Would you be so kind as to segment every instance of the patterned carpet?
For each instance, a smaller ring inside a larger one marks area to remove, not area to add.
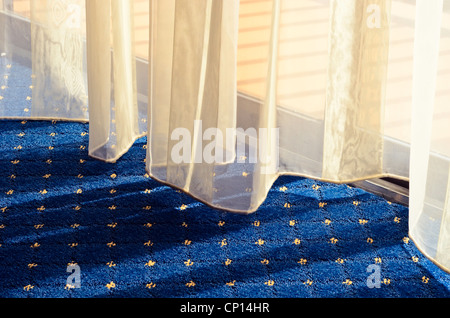
[[[108,164],[89,158],[87,153],[88,129],[87,124],[37,121],[2,121],[0,133],[0,298],[73,297],[190,297],[227,298],[268,297],[272,298],[321,297],[450,297],[450,277],[421,255],[407,236],[407,208],[346,185],[334,185],[296,177],[281,177],[273,187],[266,201],[255,214],[244,216],[211,209],[180,192],[155,182],[146,175],[144,165],[146,139],[140,139],[123,158],[114,164]],[[367,266],[378,265],[381,281],[380,288],[369,288]],[[79,265],[80,289],[69,281],[68,265]]]
[[[88,298],[92,297],[167,298],[183,297],[234,298],[330,298],[415,297],[428,298],[450,297],[450,277],[421,255],[408,237],[408,209],[347,185],[334,185],[296,177],[281,177],[272,188],[266,201],[255,214],[244,216],[211,209],[185,194],[155,182],[145,172],[146,138],[141,138],[116,164],[107,164],[88,157],[88,124],[77,123],[33,121],[0,121],[0,298]],[[0,117],[6,108],[18,116],[28,115],[32,87],[29,69],[3,62],[0,72]],[[368,280],[377,273],[380,285],[369,289]]]

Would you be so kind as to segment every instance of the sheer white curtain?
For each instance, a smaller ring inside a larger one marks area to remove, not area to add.
[[[237,0],[31,0],[1,0],[0,45],[4,69],[11,61],[32,67],[33,86],[32,105],[26,109],[2,103],[0,109],[1,118],[56,119],[90,121],[90,156],[113,163],[141,136],[148,136],[147,171],[153,178],[185,191],[208,205],[237,213],[250,213],[258,209],[276,178],[284,174],[303,176],[325,181],[341,183],[388,176],[410,181],[410,235],[420,250],[444,269],[450,269],[450,165],[450,90],[448,86],[450,71],[450,0],[271,0],[267,1]]]

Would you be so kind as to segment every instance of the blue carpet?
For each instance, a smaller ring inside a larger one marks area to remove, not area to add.
[[[0,134],[0,297],[283,297],[448,297],[450,293],[450,277],[421,255],[407,236],[407,208],[346,185],[334,185],[296,177],[280,177],[272,189],[266,201],[255,214],[244,216],[211,209],[185,194],[153,181],[144,173],[145,138],[139,140],[124,157],[115,164],[108,164],[89,158],[87,151],[87,124],[69,123],[2,121]],[[372,289],[367,286],[367,266],[377,264],[381,274],[381,287]],[[80,269],[81,289],[67,286],[68,264],[77,264]]]
[[[0,297],[5,298],[151,297],[266,298],[381,297],[386,298],[409,297],[433,298],[450,296],[450,275],[443,272],[422,255],[408,238],[408,209],[348,185],[335,185],[297,177],[282,177],[277,180],[264,203],[255,214],[244,216],[211,209],[181,192],[155,182],[145,174],[146,138],[141,138],[116,164],[107,164],[88,157],[88,125],[79,123],[28,121],[0,121]],[[26,110],[29,81],[19,70],[18,81],[14,87],[10,80],[1,93],[0,108],[12,104]],[[369,288],[367,267],[373,264],[378,266],[381,282],[379,288]],[[68,281],[68,265],[79,265],[81,287],[76,289]]]

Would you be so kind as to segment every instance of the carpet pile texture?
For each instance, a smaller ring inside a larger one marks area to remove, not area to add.
[[[126,155],[116,163],[109,164],[90,158],[87,153],[88,129],[87,124],[37,121],[2,121],[0,131],[0,297],[221,297],[446,297],[450,296],[450,277],[420,254],[408,237],[408,209],[356,188],[295,177],[280,177],[272,188],[266,201],[256,213],[246,216],[211,209],[183,193],[152,180],[145,172],[145,138],[139,139]],[[377,274],[381,284],[370,289],[368,279],[374,283]],[[80,288],[75,288],[77,281],[72,274],[79,273]]]

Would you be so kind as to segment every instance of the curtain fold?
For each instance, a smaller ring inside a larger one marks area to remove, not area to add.
[[[241,190],[223,189],[226,184],[222,179],[231,178],[234,172],[229,167],[235,160],[235,140],[226,137],[226,132],[236,128],[237,104],[236,76],[237,42],[238,2],[200,1],[194,6],[189,0],[175,1],[152,1],[152,12],[149,91],[151,98],[149,114],[150,121],[147,169],[151,176],[187,192],[208,204],[220,204],[217,200],[225,199],[218,191],[227,190],[229,196],[241,196]],[[247,190],[246,194],[229,208],[235,210],[245,210],[249,208],[251,193]],[[208,148],[202,149],[205,144],[209,144]]]
[[[40,118],[60,118],[78,120],[87,118],[88,109],[87,104],[88,97],[85,73],[86,71],[84,55],[85,45],[83,34],[84,8],[84,1],[80,0],[53,1],[48,0],[30,1],[31,9],[31,37],[32,57],[31,61],[32,69],[32,106],[30,110],[31,117]]]
[[[444,0],[277,0],[261,1],[239,0],[32,0],[2,0],[0,4],[0,65],[6,75],[12,62],[31,68],[32,83],[25,105],[11,105],[0,89],[0,118],[5,119],[57,119],[89,122],[89,155],[108,162],[119,160],[136,139],[144,136],[148,137],[146,171],[156,180],[182,190],[208,205],[236,213],[252,213],[259,208],[279,175],[296,175],[323,181],[341,183],[389,176],[410,181],[410,201],[409,234],[421,251],[445,270],[450,269],[450,130],[450,88],[450,5]]]
[[[410,208],[409,225],[410,233],[421,250],[441,264],[449,265],[450,253],[448,203],[448,190],[449,166],[447,160],[441,164],[431,158],[433,117],[435,113],[437,79],[441,39],[440,35],[443,9],[443,0],[431,2],[418,0],[417,4],[415,44],[414,51],[414,82],[412,104],[411,154],[410,175],[411,179],[410,186]],[[443,198],[437,199],[439,195]]]
[[[331,15],[327,93],[327,101],[325,113],[325,119],[323,173],[323,178],[337,181],[371,177],[383,175],[383,129],[386,83],[389,49],[390,23],[390,13],[391,1],[386,0],[376,1],[336,1],[331,1]],[[371,6],[378,9],[379,17],[378,25],[372,24],[368,10]]]
[[[103,0],[86,1],[87,24],[87,44],[88,86],[92,96],[90,100],[89,127],[89,155],[107,161],[114,161],[126,152],[135,140],[141,135],[139,127],[134,41],[134,31],[133,20],[134,16],[133,1]]]

